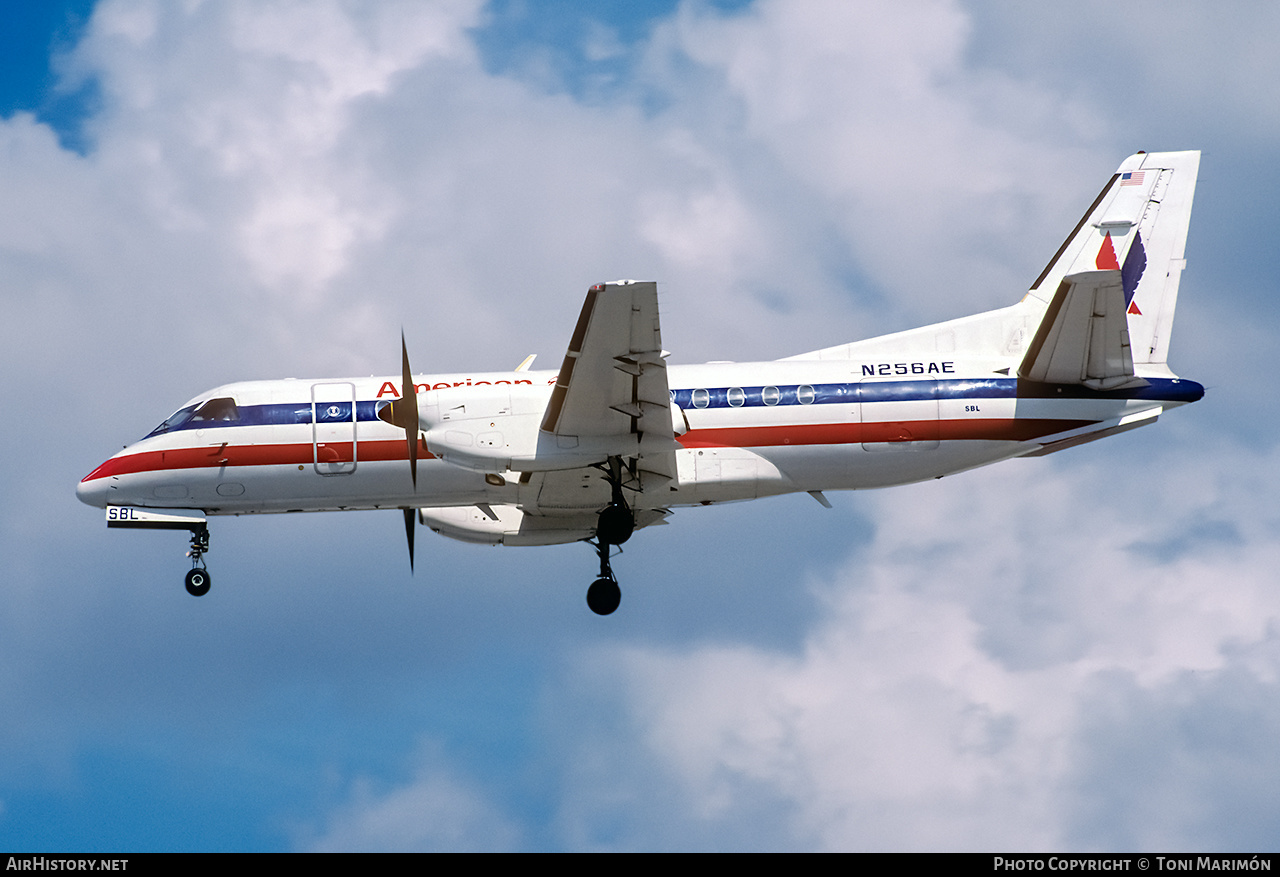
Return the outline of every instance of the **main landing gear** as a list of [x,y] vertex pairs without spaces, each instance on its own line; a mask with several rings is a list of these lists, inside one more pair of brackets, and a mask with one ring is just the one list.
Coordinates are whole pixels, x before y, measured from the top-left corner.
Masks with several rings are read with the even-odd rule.
[[596,546],[600,559],[600,575],[587,590],[587,602],[590,609],[595,613],[602,616],[611,614],[619,607],[621,599],[621,590],[611,570],[609,559],[610,542],[598,541]]
[[187,592],[196,597],[205,595],[211,587],[211,577],[203,560],[203,556],[209,549],[209,533],[207,527],[202,524],[200,526],[191,528],[191,536],[190,549],[186,555],[192,559],[193,567],[187,574],[185,578],[185,585]]
[[600,562],[599,576],[588,589],[587,602],[590,609],[598,615],[609,615],[617,609],[621,600],[620,588],[611,568],[610,557],[612,546],[624,544],[634,532],[635,517],[623,494],[621,481],[622,469],[621,460],[617,457],[610,457],[607,477],[611,486],[611,503],[599,514],[595,545]]

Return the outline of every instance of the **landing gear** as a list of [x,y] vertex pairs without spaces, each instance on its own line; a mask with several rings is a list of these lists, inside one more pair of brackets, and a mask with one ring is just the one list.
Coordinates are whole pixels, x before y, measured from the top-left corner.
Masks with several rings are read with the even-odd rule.
[[610,558],[611,543],[600,536],[595,544],[600,562],[599,576],[588,589],[587,602],[590,609],[596,614],[602,616],[612,614],[619,606],[621,599],[621,590],[611,569]]
[[597,530],[597,536],[603,541],[615,545],[620,545],[625,543],[633,533],[635,521],[633,513],[625,503],[614,501],[599,514]]
[[613,578],[598,578],[589,588],[587,594],[587,602],[590,609],[595,613],[602,616],[612,614],[618,607],[621,600],[621,594],[620,587]]
[[202,567],[197,567],[188,572],[185,578],[185,586],[187,591],[193,596],[199,597],[207,593],[211,585],[211,578],[206,568]]
[[622,492],[622,465],[619,457],[610,457],[607,477],[612,488],[610,504],[600,513],[598,520],[596,548],[600,562],[599,576],[588,589],[587,602],[590,609],[598,615],[609,615],[617,609],[621,600],[621,590],[611,569],[610,556],[611,546],[624,544],[634,532],[635,517]]
[[203,554],[209,550],[209,533],[207,527],[202,524],[191,529],[191,536],[190,549],[186,555],[192,559],[193,567],[187,574],[185,578],[185,588],[192,596],[201,597],[209,591],[211,584],[211,577],[203,560]]

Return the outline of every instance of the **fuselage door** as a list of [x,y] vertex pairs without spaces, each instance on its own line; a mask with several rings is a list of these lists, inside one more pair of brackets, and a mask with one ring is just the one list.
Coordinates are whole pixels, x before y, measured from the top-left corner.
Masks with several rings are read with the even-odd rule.
[[935,450],[939,447],[940,427],[939,421],[938,380],[863,380],[859,385],[862,431],[862,447],[868,451]]
[[313,464],[316,472],[322,475],[346,475],[355,471],[358,460],[357,437],[357,414],[354,384],[346,381],[312,384]]

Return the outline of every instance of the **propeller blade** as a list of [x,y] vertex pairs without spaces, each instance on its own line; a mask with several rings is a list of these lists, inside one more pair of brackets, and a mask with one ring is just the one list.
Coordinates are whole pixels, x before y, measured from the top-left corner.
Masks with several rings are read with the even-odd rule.
[[[377,415],[380,420],[404,429],[412,482],[416,493],[416,475],[417,471],[419,424],[416,388],[414,384],[404,334],[402,329],[402,390],[400,398],[380,408]],[[414,568],[416,509],[404,507],[403,511],[411,574]]]
[[407,508],[403,510],[410,563],[412,574],[414,567],[415,523],[416,510],[411,508]]
[[[413,381],[404,334],[402,329],[402,389],[401,402],[404,407],[402,412],[397,412],[397,419],[406,431],[406,439],[412,482],[416,492],[416,475],[418,455],[418,444],[419,422],[416,390]],[[412,537],[410,537],[410,545],[412,550]]]

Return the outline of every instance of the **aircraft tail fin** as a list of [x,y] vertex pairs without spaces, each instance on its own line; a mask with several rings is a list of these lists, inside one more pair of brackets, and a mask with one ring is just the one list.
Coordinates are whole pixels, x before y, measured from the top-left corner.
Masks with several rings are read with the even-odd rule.
[[[1181,271],[1185,268],[1184,249],[1201,154],[1197,151],[1134,154],[1124,161],[1030,289],[1030,295],[1049,305],[1038,338],[1046,340],[1051,323],[1064,320],[1064,306],[1088,275],[1089,285],[1097,290],[1092,299],[1113,304],[1114,290],[1102,290],[1114,284],[1103,282],[1099,272],[1119,272],[1108,276],[1119,279],[1127,331],[1125,358],[1131,356],[1134,365],[1166,363]],[[1032,370],[1032,356],[1023,362],[1023,370]],[[1116,315],[1112,313],[1106,325],[1114,325]],[[1042,371],[1046,363],[1042,350]]]

